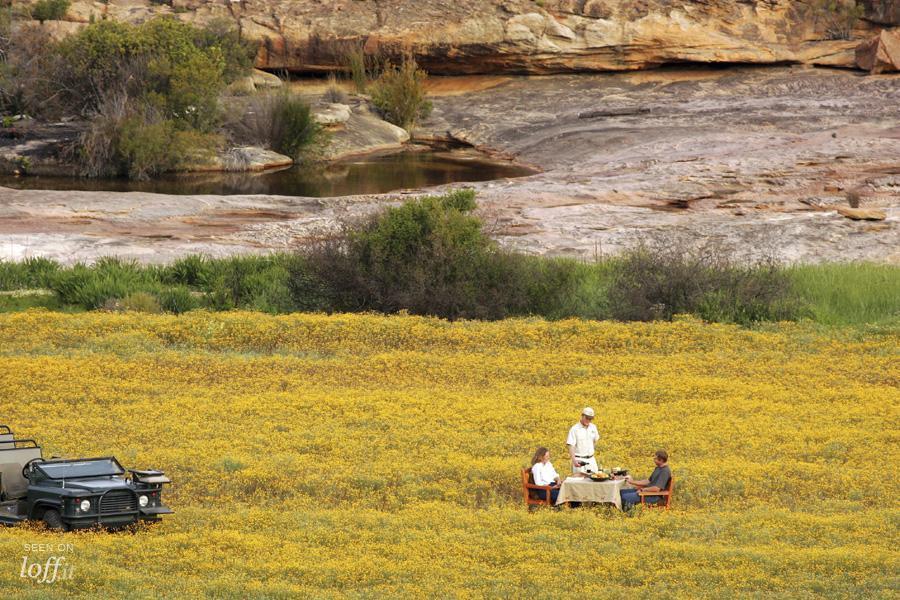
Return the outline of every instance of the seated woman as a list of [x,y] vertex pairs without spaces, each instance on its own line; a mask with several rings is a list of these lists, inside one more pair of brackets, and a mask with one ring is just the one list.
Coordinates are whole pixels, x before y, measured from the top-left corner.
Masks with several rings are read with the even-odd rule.
[[[532,459],[532,475],[535,484],[541,486],[554,486],[550,491],[551,497],[551,503],[555,505],[559,494],[560,477],[550,462],[550,451],[545,447],[539,447]],[[540,499],[547,499],[547,490],[534,490]]]

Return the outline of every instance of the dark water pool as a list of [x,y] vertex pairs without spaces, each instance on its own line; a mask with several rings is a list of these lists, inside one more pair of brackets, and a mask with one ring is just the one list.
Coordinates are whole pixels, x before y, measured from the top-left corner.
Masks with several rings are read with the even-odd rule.
[[399,189],[427,187],[456,182],[473,182],[529,175],[534,172],[517,165],[489,162],[476,152],[461,150],[440,151],[410,151],[343,162],[323,167],[297,167],[261,173],[221,173],[166,175],[147,181],[133,181],[122,179],[88,179],[72,177],[0,177],[0,185],[21,189],[75,190],[97,191],[135,191],[185,195],[208,194],[214,195],[259,194],[323,197],[383,193]]

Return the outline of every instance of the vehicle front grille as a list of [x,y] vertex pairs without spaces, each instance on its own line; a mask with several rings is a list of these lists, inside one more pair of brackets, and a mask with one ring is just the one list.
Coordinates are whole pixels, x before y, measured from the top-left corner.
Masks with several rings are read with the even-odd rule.
[[105,514],[134,511],[137,511],[137,501],[135,495],[131,492],[127,490],[112,490],[101,497],[100,506],[100,514]]

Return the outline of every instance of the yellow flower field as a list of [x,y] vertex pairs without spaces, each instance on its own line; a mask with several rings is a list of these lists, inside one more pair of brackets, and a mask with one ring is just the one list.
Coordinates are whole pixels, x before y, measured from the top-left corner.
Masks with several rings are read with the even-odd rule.
[[[651,324],[526,320],[451,323],[415,317],[289,315],[193,312],[179,317],[96,313],[71,315],[33,311],[0,315],[0,422],[43,443],[45,455],[117,456],[126,466],[163,468],[174,481],[166,500],[177,514],[137,533],[49,533],[36,526],[0,530],[0,596],[11,598],[97,597],[172,598],[414,597],[705,598],[898,598],[900,484],[894,470],[900,459],[900,332],[888,329],[819,331],[808,325],[782,324],[758,332],[690,320]],[[519,472],[539,444],[549,446],[556,469],[565,472],[565,435],[585,404],[597,409],[600,463],[625,465],[638,475],[650,474],[654,449],[667,448],[677,484],[673,510],[628,517],[607,508],[527,511],[522,503]],[[23,556],[43,557],[25,544],[65,544],[72,580],[42,585],[19,576]]]

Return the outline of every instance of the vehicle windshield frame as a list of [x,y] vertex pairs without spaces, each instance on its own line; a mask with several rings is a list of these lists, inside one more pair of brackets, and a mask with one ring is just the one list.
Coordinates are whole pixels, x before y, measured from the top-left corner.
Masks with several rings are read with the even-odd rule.
[[[53,460],[34,463],[35,468],[40,471],[42,475],[48,479],[54,480],[77,479],[85,479],[103,477],[119,476],[125,474],[125,470],[115,457],[98,457],[96,458]],[[56,470],[51,467],[66,465],[79,466],[85,463],[99,463],[102,462],[110,463],[110,472],[95,473],[76,475],[65,474],[61,475],[48,473],[44,468],[50,466],[52,471]]]

